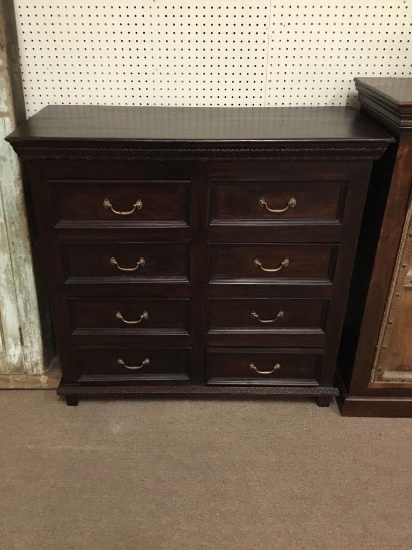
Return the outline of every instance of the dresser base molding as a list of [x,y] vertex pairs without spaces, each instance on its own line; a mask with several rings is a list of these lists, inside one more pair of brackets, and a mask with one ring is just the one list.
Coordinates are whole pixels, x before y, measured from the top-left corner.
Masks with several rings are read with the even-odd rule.
[[377,397],[351,396],[347,397],[343,396],[336,399],[342,416],[353,417],[394,417],[412,418],[412,397]]
[[273,387],[251,386],[205,386],[201,385],[149,386],[138,385],[122,386],[94,386],[80,387],[60,384],[57,390],[58,395],[64,396],[69,406],[77,405],[80,397],[97,396],[113,397],[118,396],[140,396],[149,395],[153,397],[167,396],[174,397],[178,396],[187,397],[198,397],[231,396],[236,397],[240,396],[261,397],[275,396],[302,397],[306,396],[318,398],[318,406],[328,406],[333,398],[339,395],[339,390],[334,387],[295,387],[283,386]]

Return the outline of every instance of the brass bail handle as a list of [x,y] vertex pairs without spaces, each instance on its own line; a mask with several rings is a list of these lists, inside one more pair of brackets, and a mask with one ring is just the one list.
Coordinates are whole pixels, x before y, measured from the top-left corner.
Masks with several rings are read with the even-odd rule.
[[270,371],[260,371],[252,361],[249,365],[249,367],[251,370],[255,370],[258,374],[267,375],[271,374],[277,370],[278,370],[281,368],[281,364],[280,363],[276,363]]
[[150,359],[146,357],[140,365],[136,366],[130,366],[125,363],[122,358],[118,358],[117,360],[117,364],[130,370],[137,370],[141,369],[145,366],[150,365]]
[[123,267],[119,265],[117,260],[113,257],[111,257],[110,261],[110,265],[117,267],[117,269],[122,270],[120,271],[132,272],[136,270],[141,266],[145,266],[145,259],[142,257],[140,257],[136,264],[136,266],[132,267]]
[[129,321],[125,319],[120,311],[117,311],[115,317],[116,315],[116,318],[127,324],[133,325],[141,323],[144,320],[148,320],[149,316],[147,311],[145,311],[140,315],[139,319],[135,320]]
[[259,322],[262,323],[273,323],[277,321],[282,318],[283,318],[284,314],[284,310],[280,310],[274,319],[261,319],[257,312],[256,311],[252,311],[251,314],[251,318],[255,319]]
[[289,200],[285,208],[281,209],[271,209],[263,196],[259,199],[259,205],[261,208],[265,207],[269,212],[274,213],[282,213],[286,212],[289,208],[293,208],[296,206],[297,202],[296,198],[292,196]]
[[261,269],[262,271],[269,272],[277,272],[284,268],[288,267],[290,263],[288,258],[286,258],[280,263],[279,267],[275,268],[265,268],[258,258],[255,258],[253,262],[254,266]]
[[114,214],[122,216],[127,216],[133,214],[138,208],[138,210],[142,209],[143,205],[142,201],[139,199],[133,204],[133,208],[129,211],[118,211],[113,208],[111,201],[107,198],[103,200],[103,205],[105,209],[110,209]]

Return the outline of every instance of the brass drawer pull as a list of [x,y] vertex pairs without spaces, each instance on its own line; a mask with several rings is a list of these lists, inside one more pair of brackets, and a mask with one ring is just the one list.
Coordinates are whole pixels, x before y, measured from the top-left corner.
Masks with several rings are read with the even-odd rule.
[[117,260],[113,257],[110,259],[110,263],[112,266],[116,266],[119,270],[124,271],[131,272],[137,270],[140,266],[144,266],[145,264],[145,259],[142,257],[139,258],[135,267],[125,268],[127,267],[122,267],[118,264]]
[[249,364],[249,368],[256,371],[258,374],[267,375],[271,374],[277,370],[278,370],[281,368],[281,364],[280,363],[276,363],[270,371],[262,371],[257,368],[253,362]]
[[150,365],[150,360],[149,358],[145,358],[141,364],[142,365],[134,366],[130,366],[126,365],[122,358],[118,358],[117,360],[117,364],[131,370],[137,370],[142,368],[145,366]]
[[259,268],[263,271],[268,272],[277,272],[281,270],[283,268],[285,268],[289,266],[289,259],[285,258],[281,263],[279,267],[271,269],[272,268],[264,268],[262,264],[258,258],[255,258],[253,262],[254,266]]
[[133,205],[133,206],[132,210],[128,211],[118,211],[114,209],[109,199],[106,198],[103,202],[103,205],[105,209],[110,209],[114,214],[122,216],[125,216],[133,214],[136,210],[137,209],[142,209],[143,205],[142,201],[139,198]]
[[254,311],[251,312],[251,318],[256,319],[257,319],[258,322],[263,323],[273,323],[280,319],[284,316],[284,311],[280,310],[274,319],[270,319],[264,320],[265,319],[260,319],[259,315]]
[[116,318],[124,322],[124,323],[133,325],[141,323],[143,320],[147,320],[149,316],[147,311],[145,311],[143,312],[138,320],[131,321],[125,320],[120,311],[117,311],[116,314]]
[[282,209],[271,209],[268,205],[264,197],[262,196],[259,200],[259,206],[263,208],[264,206],[269,212],[274,213],[281,213],[286,212],[289,208],[293,208],[297,205],[297,201],[295,197],[291,197],[288,202],[286,207]]

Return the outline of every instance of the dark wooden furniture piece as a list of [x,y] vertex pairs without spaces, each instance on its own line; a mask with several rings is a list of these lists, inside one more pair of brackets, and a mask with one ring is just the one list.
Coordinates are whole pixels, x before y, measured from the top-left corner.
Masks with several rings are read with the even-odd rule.
[[33,195],[63,375],[58,393],[66,396],[68,405],[76,405],[80,396],[91,394],[296,395],[316,396],[320,406],[327,406],[338,391],[334,385],[336,361],[359,229],[373,160],[379,158],[393,138],[357,111],[345,108],[151,108],[58,106],[45,108],[8,137],[24,164]]
[[412,155],[412,78],[362,78],[355,79],[362,111],[396,137],[396,142],[375,166],[370,193],[367,202],[352,286],[339,360],[340,383],[343,394],[340,404],[342,414],[346,416],[412,416],[412,350],[411,346],[412,310],[409,296],[412,282],[411,248],[412,238],[411,211]]

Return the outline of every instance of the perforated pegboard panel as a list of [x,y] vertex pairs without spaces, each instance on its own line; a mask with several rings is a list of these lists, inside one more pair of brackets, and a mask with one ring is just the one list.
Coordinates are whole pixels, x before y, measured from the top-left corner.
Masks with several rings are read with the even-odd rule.
[[412,76],[412,53],[410,49],[412,7],[409,0],[204,0],[128,0],[113,2],[105,0],[69,0],[65,2],[15,1],[21,55],[23,80],[28,116],[48,104],[175,105],[198,106],[337,105],[354,104],[354,97],[353,76]]

